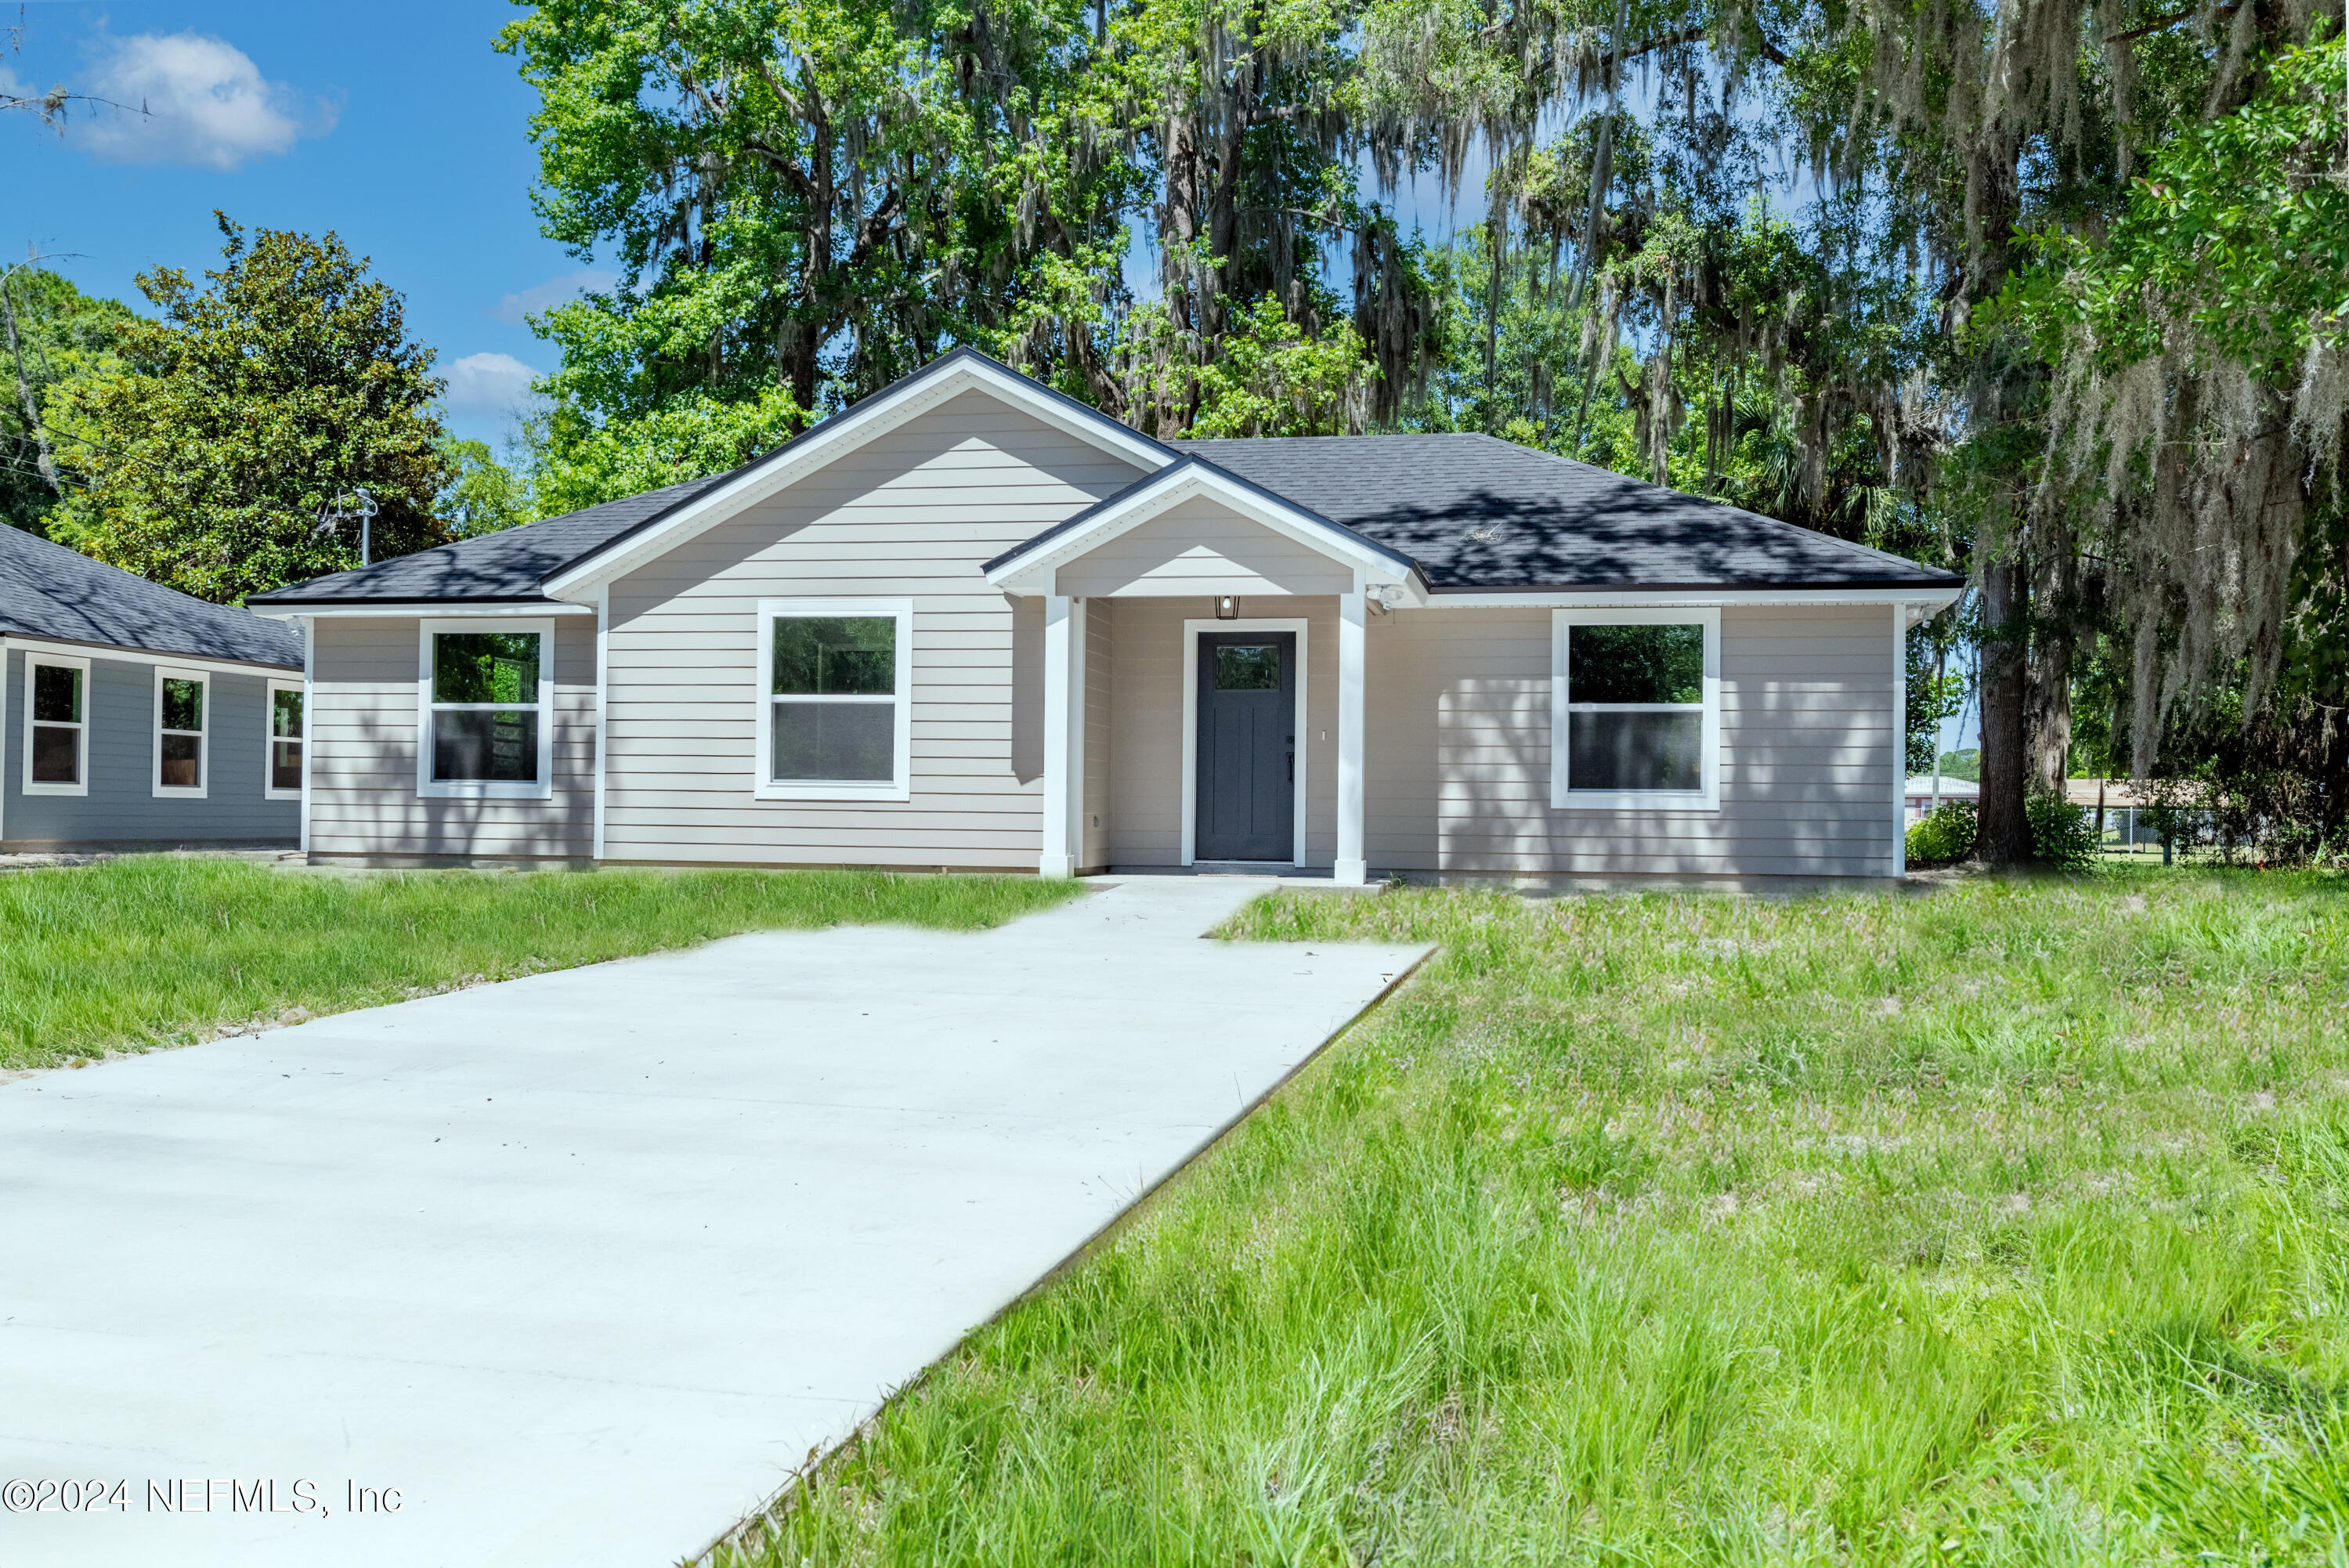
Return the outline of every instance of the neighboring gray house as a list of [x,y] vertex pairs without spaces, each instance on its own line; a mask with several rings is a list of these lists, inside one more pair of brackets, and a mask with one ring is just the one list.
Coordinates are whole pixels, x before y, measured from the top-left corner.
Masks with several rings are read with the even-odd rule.
[[198,601],[16,529],[0,524],[0,851],[294,844],[299,836],[304,705],[302,636],[294,629],[243,610]]
[[512,858],[543,861],[868,865],[1073,872],[1228,862],[1318,867],[1350,883],[1374,873],[1885,876],[1901,868],[1903,654],[1908,628],[1955,599],[1961,580],[1890,555],[1478,435],[1157,443],[972,351],[959,350],[736,471],[255,596],[254,609],[309,625],[313,726],[305,841],[316,859],[376,863]]

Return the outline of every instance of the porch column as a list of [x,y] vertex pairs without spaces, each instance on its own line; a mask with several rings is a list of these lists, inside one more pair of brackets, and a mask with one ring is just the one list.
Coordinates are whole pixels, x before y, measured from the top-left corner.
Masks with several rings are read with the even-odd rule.
[[1334,880],[1340,885],[1362,886],[1366,882],[1364,839],[1364,752],[1367,594],[1359,587],[1340,596],[1338,755]]
[[1047,879],[1073,877],[1082,848],[1081,823],[1083,802],[1085,650],[1084,614],[1081,601],[1062,594],[1047,596],[1045,627],[1045,686],[1042,831],[1040,874]]

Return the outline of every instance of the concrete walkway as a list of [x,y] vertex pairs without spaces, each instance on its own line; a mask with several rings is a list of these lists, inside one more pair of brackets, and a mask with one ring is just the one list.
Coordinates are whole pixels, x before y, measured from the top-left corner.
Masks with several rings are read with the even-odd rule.
[[565,971],[0,1087],[0,1478],[128,1483],[108,1513],[0,1511],[0,1563],[37,1564],[657,1567],[694,1553],[1128,1205],[1309,1056],[1422,954],[1416,948],[1226,944],[1197,937],[1267,883],[1233,879],[1134,879],[989,934],[874,928],[741,936],[687,953]]

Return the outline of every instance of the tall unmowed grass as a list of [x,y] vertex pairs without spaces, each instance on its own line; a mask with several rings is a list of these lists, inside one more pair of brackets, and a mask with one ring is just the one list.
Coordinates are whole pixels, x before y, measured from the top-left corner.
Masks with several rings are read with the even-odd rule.
[[960,930],[988,926],[1072,896],[1074,885],[1017,878],[910,875],[871,872],[730,872],[483,874],[437,872],[360,877],[288,873],[231,859],[155,855],[0,875],[0,1068],[41,1067],[117,1049],[186,1042],[210,1029],[301,1012],[317,1014],[389,1002],[476,979],[495,979],[677,947],[756,929],[893,923]]
[[1425,890],[1365,900],[1284,896],[1251,907],[1230,934],[1292,942],[1433,940],[1443,951],[1411,984],[1097,1251],[901,1396],[865,1439],[813,1473],[754,1563],[1212,1564],[2342,1563],[2349,1544],[2349,886],[2316,878],[2108,872],[2058,882],[1971,883],[1930,897],[1846,896],[1771,903],[1669,895],[1537,901]]

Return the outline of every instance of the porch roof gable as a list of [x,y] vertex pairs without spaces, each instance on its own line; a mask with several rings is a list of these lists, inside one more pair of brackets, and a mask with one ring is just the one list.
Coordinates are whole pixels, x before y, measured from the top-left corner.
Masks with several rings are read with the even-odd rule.
[[1423,598],[1427,588],[1412,557],[1330,520],[1196,455],[1188,455],[1141,479],[985,563],[982,570],[988,583],[1017,593],[1046,593],[1057,570],[1191,499],[1202,497],[1217,501],[1236,513],[1349,568],[1369,582],[1403,585],[1414,599]]

